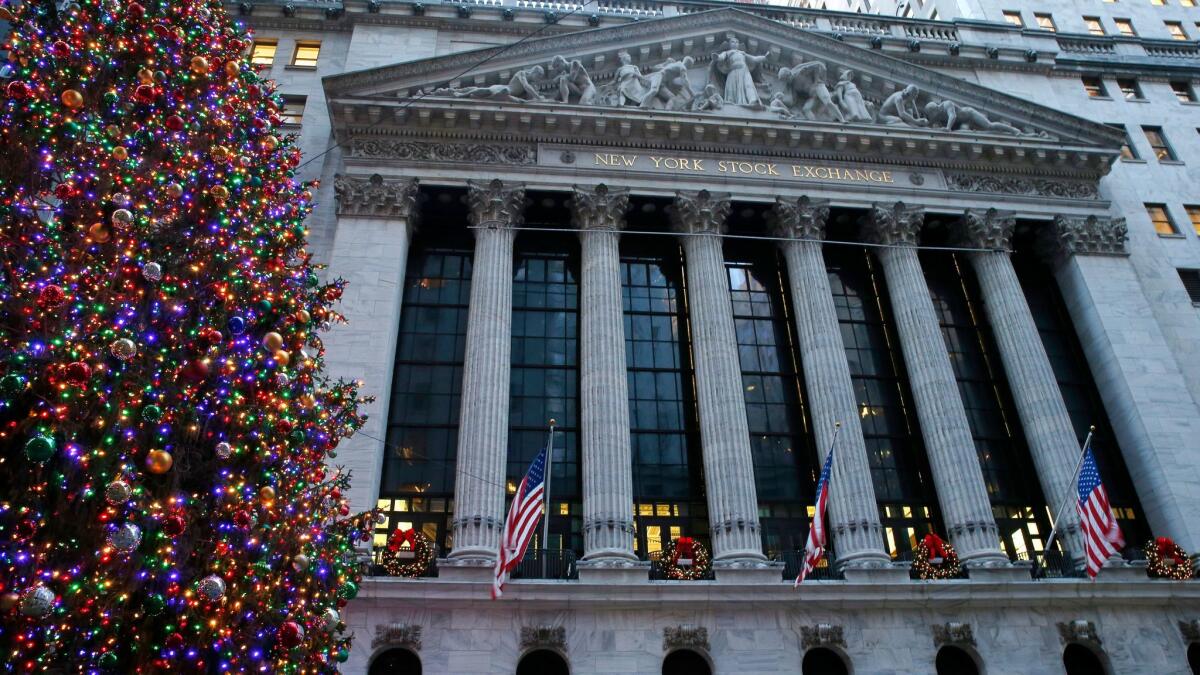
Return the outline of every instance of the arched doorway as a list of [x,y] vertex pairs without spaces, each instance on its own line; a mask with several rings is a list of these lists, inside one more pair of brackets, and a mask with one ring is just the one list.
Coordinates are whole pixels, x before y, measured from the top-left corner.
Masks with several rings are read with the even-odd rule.
[[528,653],[519,661],[516,671],[516,675],[569,675],[569,667],[565,659],[559,653],[545,649],[538,649]]
[[1063,662],[1067,675],[1105,675],[1108,671],[1099,655],[1089,647],[1077,643],[1067,644],[1063,654]]
[[662,667],[662,675],[712,675],[712,669],[706,658],[697,652],[686,649],[682,649],[670,653],[664,659]]
[[831,649],[820,647],[809,649],[805,654],[802,663],[802,675],[848,675],[848,668],[844,660],[838,653]]
[[973,657],[964,649],[954,646],[946,645],[939,650],[936,657],[936,675],[979,675],[979,669]]
[[1193,675],[1200,675],[1200,644],[1196,643],[1193,643],[1188,646],[1187,653],[1188,663]]
[[422,665],[419,657],[412,651],[402,648],[393,648],[384,651],[374,658],[369,668],[368,675],[422,675]]

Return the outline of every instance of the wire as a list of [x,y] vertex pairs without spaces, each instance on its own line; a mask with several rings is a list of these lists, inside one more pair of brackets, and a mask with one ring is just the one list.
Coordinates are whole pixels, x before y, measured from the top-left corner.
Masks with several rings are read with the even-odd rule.
[[400,446],[389,443],[385,440],[359,430],[354,433],[382,443],[385,448],[408,454],[399,455],[404,459],[409,460],[418,460],[446,465],[454,465],[457,473],[461,473],[469,476],[486,484],[503,488],[507,490],[507,483],[499,483],[464,470],[458,462],[449,460],[432,458],[417,452],[411,449],[406,450]]
[[[503,45],[496,51],[468,67],[453,77],[449,81],[457,80],[498,57],[510,49],[527,41],[539,35],[554,24],[547,23],[542,26],[513,42]],[[323,151],[301,163],[295,170],[298,171],[343,145],[339,140]],[[417,101],[429,95],[425,90],[420,90],[417,95],[408,97],[397,110],[402,110],[410,106]],[[570,11],[561,16],[559,20],[569,17],[579,12],[597,0],[583,0],[583,2]],[[367,129],[373,128],[388,119],[382,116],[378,121],[367,126]]]

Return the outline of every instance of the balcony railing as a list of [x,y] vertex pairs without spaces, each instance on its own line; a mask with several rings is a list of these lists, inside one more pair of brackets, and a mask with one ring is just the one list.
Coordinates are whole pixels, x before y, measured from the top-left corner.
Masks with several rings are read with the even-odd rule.
[[550,579],[565,580],[578,579],[578,572],[575,551],[567,549],[528,549],[523,557],[511,574],[511,579]]
[[[823,558],[812,572],[807,576],[806,580],[826,581],[831,580],[841,580],[845,578],[840,569],[836,567],[836,558],[832,550],[827,550]],[[784,581],[794,581],[800,572],[805,555],[803,550],[784,551],[777,559],[785,564],[781,575]]]

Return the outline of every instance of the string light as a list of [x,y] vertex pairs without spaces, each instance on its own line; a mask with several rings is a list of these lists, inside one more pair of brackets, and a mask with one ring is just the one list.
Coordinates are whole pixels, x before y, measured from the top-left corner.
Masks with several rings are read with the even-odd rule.
[[243,56],[251,38],[232,23],[219,0],[80,0],[64,3],[0,0],[0,19],[9,22],[8,61],[0,72],[0,332],[0,660],[20,671],[328,673],[349,656],[339,610],[358,593],[354,542],[368,537],[375,514],[350,515],[346,496],[349,474],[325,466],[340,440],[363,425],[357,385],[326,378],[319,332],[342,319],[331,307],[343,292],[342,280],[322,285],[304,247],[313,186],[294,179],[301,158],[293,137],[277,134],[283,102]]

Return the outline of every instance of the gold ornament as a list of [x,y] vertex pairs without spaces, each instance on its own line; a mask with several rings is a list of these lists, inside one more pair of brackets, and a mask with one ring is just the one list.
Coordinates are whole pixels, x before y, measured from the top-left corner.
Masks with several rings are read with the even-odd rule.
[[129,155],[128,150],[123,146],[116,146],[112,151],[113,158],[119,161],[123,161],[128,159]]
[[225,65],[225,72],[228,77],[231,78],[237,77],[240,72],[239,64],[235,61],[228,61]]
[[111,234],[107,225],[101,222],[97,222],[90,226],[88,230],[88,236],[94,241],[98,243],[104,243],[110,240]]
[[138,72],[138,79],[144,84],[153,85],[155,78],[153,71],[147,68],[141,68]]
[[204,74],[208,72],[209,68],[209,62],[204,56],[196,56],[191,59],[190,67],[193,72],[197,74]]
[[262,344],[267,351],[275,352],[281,349],[283,345],[283,337],[277,332],[272,331],[265,334],[262,340]]
[[263,486],[259,492],[259,497],[262,502],[268,505],[273,504],[276,497],[276,493],[273,487],[269,486]]
[[153,450],[146,456],[146,465],[148,470],[154,474],[161,475],[167,473],[171,468],[173,464],[173,458],[171,454],[164,450]]
[[171,183],[166,186],[167,195],[172,199],[178,199],[182,197],[184,192],[183,186],[178,183]]
[[274,352],[273,357],[279,366],[287,366],[290,361],[290,353],[284,350],[278,350]]
[[61,98],[63,104],[72,109],[78,109],[82,107],[84,103],[84,97],[80,91],[73,89],[67,89],[62,93]]
[[229,195],[228,189],[221,185],[218,185],[211,188],[210,192],[214,198],[220,201],[225,201]]

